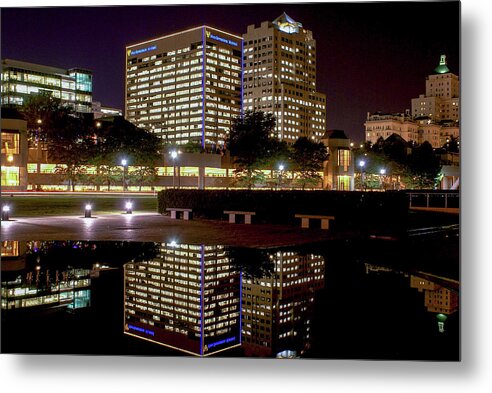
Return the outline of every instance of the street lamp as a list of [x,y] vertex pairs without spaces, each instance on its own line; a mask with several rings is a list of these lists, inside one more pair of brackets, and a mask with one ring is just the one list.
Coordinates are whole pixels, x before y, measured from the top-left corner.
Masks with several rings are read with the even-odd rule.
[[127,191],[126,190],[126,181],[125,176],[126,178],[127,161],[126,159],[122,159],[121,162],[122,167],[123,165],[123,192]]
[[360,160],[359,163],[359,165],[361,169],[361,189],[365,189],[364,184],[364,170],[365,162],[364,160]]
[[173,161],[173,188],[177,187],[176,186],[175,184],[176,182],[175,177],[176,179],[176,160],[178,156],[178,152],[176,150],[172,150],[170,154]]
[[1,220],[4,221],[9,221],[9,217],[10,207],[11,206],[5,205],[1,207],[3,208],[2,209]]
[[90,204],[86,204],[85,207],[85,213],[84,217],[87,218],[91,218],[92,205]]
[[[37,135],[36,139],[37,159],[37,174],[39,180],[39,175],[41,172],[40,166],[41,164],[41,129],[42,121],[41,119],[37,119],[36,123],[38,124]],[[40,187],[39,183],[35,189],[40,188]]]
[[285,168],[283,164],[279,164],[278,170],[279,168],[279,173],[278,188],[282,187],[281,186],[282,178],[282,173],[284,169]]
[[381,189],[385,188],[384,187],[384,177],[386,173],[386,169],[385,168],[381,168],[379,172],[380,172],[380,181]]

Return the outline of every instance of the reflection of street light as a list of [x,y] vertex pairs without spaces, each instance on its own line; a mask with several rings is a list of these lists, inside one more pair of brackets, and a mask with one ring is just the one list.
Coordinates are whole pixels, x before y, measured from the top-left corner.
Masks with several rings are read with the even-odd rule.
[[127,187],[126,186],[126,181],[125,176],[126,178],[127,161],[126,159],[122,159],[121,162],[122,167],[123,165],[123,192],[125,192]]
[[278,168],[279,169],[279,173],[278,188],[282,187],[281,186],[282,178],[282,173],[284,169],[285,168],[283,164],[280,164]]
[[365,189],[364,184],[364,170],[365,162],[364,160],[360,160],[359,163],[359,165],[361,169],[361,189]]

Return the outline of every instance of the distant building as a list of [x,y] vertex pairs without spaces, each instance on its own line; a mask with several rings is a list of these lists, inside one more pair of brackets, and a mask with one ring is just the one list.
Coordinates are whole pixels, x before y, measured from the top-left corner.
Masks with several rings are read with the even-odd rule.
[[102,117],[109,116],[122,116],[124,112],[120,109],[104,106],[101,105],[101,102],[97,101],[93,101],[92,104],[92,112],[94,115],[94,119],[98,119]]
[[27,123],[16,109],[10,108],[2,108],[0,121],[1,129],[1,186],[2,192],[7,191],[24,191],[27,189],[28,179],[27,167],[28,157],[27,129]]
[[345,191],[354,190],[354,164],[353,153],[350,146],[350,141],[342,130],[328,130],[321,139],[327,148],[329,155],[329,159],[325,163],[323,179],[323,188],[331,190]]
[[91,106],[92,102],[92,72],[81,68],[64,69],[30,63],[16,60],[4,59],[2,63],[1,98],[1,106],[22,106],[27,98],[32,94],[49,93],[54,97],[60,99],[62,103],[70,105],[76,112],[85,113],[90,113],[92,110]]
[[240,114],[241,106],[242,38],[208,26],[198,27],[137,43],[126,47],[126,87],[125,118],[137,126],[154,132],[168,143],[180,145],[190,143],[198,144],[205,148],[223,147],[233,119]]
[[419,138],[418,124],[412,119],[408,111],[404,113],[387,113],[377,112],[372,114],[368,112],[365,124],[365,141],[374,144],[381,138],[385,139],[394,134],[401,136],[407,142],[411,141],[418,142]]
[[460,135],[460,128],[459,124],[460,116],[459,103],[460,88],[458,76],[452,73],[447,66],[445,54],[441,56],[439,65],[434,69],[434,73],[428,76],[426,80],[426,92],[418,97],[411,100],[411,113],[408,109],[403,113],[384,113],[380,112],[368,113],[365,124],[365,141],[374,144],[380,138],[386,139],[393,133],[399,135],[406,141],[420,144],[427,140],[434,148],[440,148],[452,138],[459,139]]
[[302,25],[284,13],[273,21],[263,21],[259,27],[252,25],[248,26],[247,31],[243,36],[244,42],[243,106],[244,110],[255,110],[274,114],[277,121],[274,135],[280,139],[292,144],[300,137],[304,136],[319,142],[325,131],[326,125],[326,95],[316,90],[316,43],[311,31],[304,29]]
[[459,122],[460,116],[459,104],[460,88],[459,77],[451,72],[447,65],[445,55],[441,55],[439,65],[434,69],[434,73],[428,76],[426,80],[426,92],[418,97],[411,100],[412,110],[412,116],[416,118],[424,116],[428,116],[433,122],[437,123],[443,120]]

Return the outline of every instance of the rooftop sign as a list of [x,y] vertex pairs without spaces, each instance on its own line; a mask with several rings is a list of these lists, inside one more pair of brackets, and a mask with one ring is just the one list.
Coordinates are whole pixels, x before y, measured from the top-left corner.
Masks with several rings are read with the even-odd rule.
[[128,56],[131,56],[136,55],[150,51],[157,49],[157,45],[153,45],[148,47],[134,50],[128,50]]
[[211,33],[210,31],[206,31],[206,37],[209,38],[237,47],[238,46],[238,42],[225,38],[219,36]]

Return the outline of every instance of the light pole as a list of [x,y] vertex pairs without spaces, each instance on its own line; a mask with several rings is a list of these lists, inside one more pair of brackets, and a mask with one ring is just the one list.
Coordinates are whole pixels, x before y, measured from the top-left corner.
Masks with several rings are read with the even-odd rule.
[[380,171],[380,181],[381,189],[384,189],[384,177],[386,173],[386,169],[385,168],[381,168]]
[[178,156],[178,154],[176,150],[172,150],[170,154],[173,161],[173,188],[176,188],[176,184],[175,186],[176,180],[175,182],[176,174],[176,160]]
[[361,189],[365,189],[364,183],[365,184],[364,174],[364,170],[365,162],[364,160],[360,160],[359,163],[359,165],[361,169]]
[[126,177],[127,161],[126,159],[122,159],[121,162],[122,167],[123,165],[123,192],[127,191],[126,190]]
[[282,173],[284,169],[285,168],[283,164],[280,164],[278,168],[279,170],[279,175],[278,186],[279,190],[281,188],[282,178]]
[[41,163],[41,138],[40,140],[41,132],[41,127],[42,121],[41,119],[37,119],[37,121],[36,121],[38,125],[36,141],[37,155],[37,178],[38,178],[36,190],[36,192],[38,188],[40,188],[39,182],[39,178],[41,171],[40,167]]

